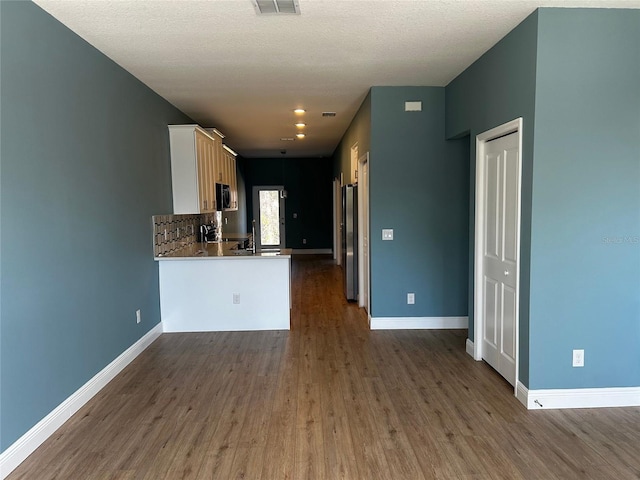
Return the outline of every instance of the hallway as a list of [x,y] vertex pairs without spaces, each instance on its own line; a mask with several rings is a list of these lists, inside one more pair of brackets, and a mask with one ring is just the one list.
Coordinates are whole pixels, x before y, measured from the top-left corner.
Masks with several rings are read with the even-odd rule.
[[343,300],[341,270],[326,256],[299,256],[294,258],[292,328],[290,332],[230,332],[187,334],[164,334],[9,476],[10,480],[84,479],[102,480],[161,479],[405,479],[640,479],[640,408],[558,411],[528,411],[514,398],[512,387],[483,362],[475,362],[465,351],[466,330],[416,331],[369,331],[364,311]]

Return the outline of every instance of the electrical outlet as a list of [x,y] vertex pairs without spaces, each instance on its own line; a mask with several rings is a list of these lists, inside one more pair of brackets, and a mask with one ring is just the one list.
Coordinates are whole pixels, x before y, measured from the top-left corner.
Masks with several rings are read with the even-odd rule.
[[583,367],[584,365],[584,350],[582,349],[574,349],[573,352],[573,367]]
[[136,311],[136,322],[137,324],[141,323],[141,310],[139,309],[137,310]]
[[306,245],[307,241],[308,240],[304,239],[303,238],[302,243]]
[[407,304],[411,305],[415,304],[415,293],[407,293]]
[[233,304],[240,304],[240,294],[238,293],[233,293]]
[[382,229],[382,240],[389,241],[393,240],[393,229]]

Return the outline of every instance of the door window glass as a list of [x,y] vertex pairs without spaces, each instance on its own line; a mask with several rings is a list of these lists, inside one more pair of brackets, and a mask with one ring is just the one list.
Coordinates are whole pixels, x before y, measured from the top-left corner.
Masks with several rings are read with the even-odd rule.
[[278,190],[261,190],[259,193],[260,231],[261,245],[274,246],[280,245],[280,199]]

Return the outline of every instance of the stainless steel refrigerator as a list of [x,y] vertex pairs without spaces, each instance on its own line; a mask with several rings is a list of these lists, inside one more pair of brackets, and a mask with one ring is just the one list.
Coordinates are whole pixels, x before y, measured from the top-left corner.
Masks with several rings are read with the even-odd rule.
[[357,300],[358,292],[358,245],[357,222],[358,218],[357,199],[357,185],[346,185],[342,187],[343,207],[342,232],[342,240],[344,283],[345,295],[348,300]]

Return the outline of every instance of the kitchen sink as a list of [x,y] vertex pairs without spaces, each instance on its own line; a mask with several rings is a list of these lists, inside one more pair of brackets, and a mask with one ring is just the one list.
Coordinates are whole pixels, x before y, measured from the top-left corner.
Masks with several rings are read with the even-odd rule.
[[232,250],[232,251],[234,255],[243,256],[251,256],[255,254],[250,250]]

